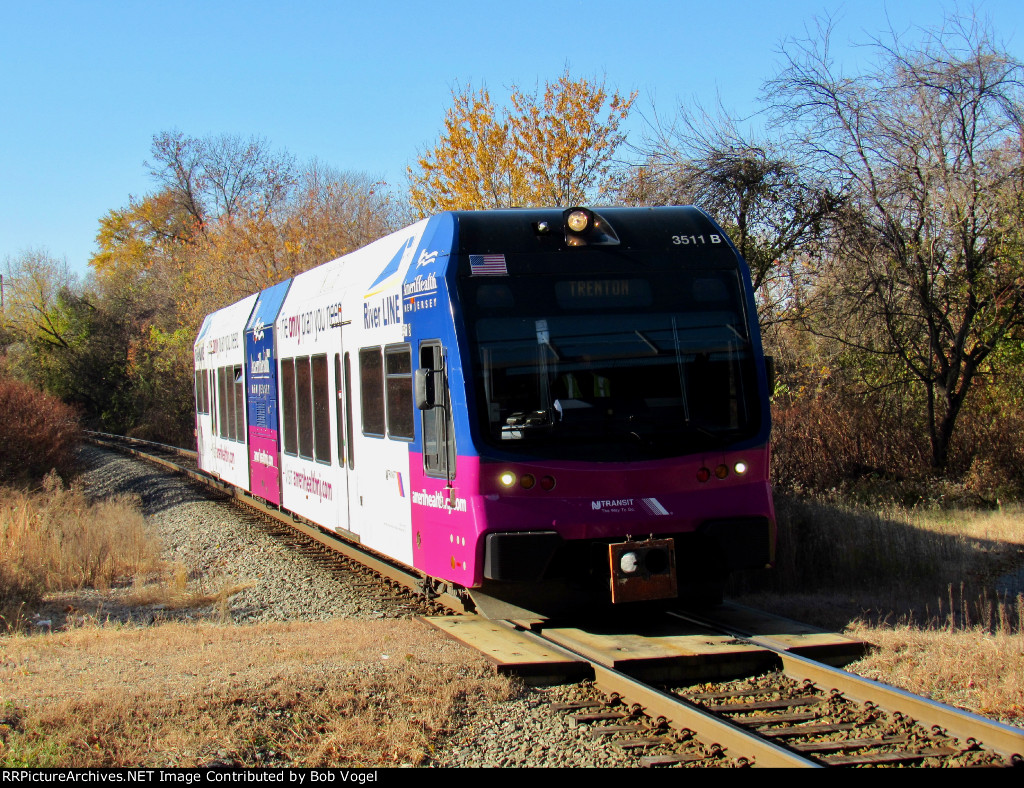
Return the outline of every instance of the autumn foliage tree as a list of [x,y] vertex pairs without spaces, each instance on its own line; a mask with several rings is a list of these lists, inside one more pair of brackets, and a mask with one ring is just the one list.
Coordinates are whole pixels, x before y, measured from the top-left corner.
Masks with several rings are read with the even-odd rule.
[[497,108],[485,87],[476,92],[469,87],[452,91],[452,103],[445,115],[444,132],[434,147],[423,153],[408,171],[411,204],[423,216],[439,211],[582,204],[590,201],[608,176],[614,154],[626,137],[620,128],[636,98],[635,92],[627,96],[607,89],[605,80],[573,79],[567,70],[557,81],[546,83],[543,91],[528,92],[513,86],[509,106]]
[[175,131],[154,136],[151,162],[147,165],[158,186],[155,192],[109,212],[100,222],[96,254],[91,262],[101,311],[109,308],[126,339],[118,343],[125,357],[120,377],[129,393],[130,412],[109,428],[172,442],[186,443],[192,434],[192,342],[205,315],[241,298],[357,248],[395,229],[401,207],[383,184],[363,174],[336,171],[315,162],[300,170],[288,154],[272,151],[265,141],[227,136],[197,139]]

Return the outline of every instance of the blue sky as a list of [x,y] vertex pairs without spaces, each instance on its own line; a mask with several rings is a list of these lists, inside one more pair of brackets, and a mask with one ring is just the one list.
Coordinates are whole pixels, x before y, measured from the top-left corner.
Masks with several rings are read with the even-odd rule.
[[[762,81],[776,71],[782,39],[800,35],[815,16],[833,15],[841,57],[854,67],[865,51],[848,45],[892,27],[897,30],[936,26],[957,4],[930,0],[791,1],[591,0],[456,0],[428,3],[421,0],[246,2],[176,0],[172,2],[0,0],[0,261],[29,249],[44,249],[84,274],[101,216],[154,189],[144,166],[154,134],[175,129],[194,137],[225,134],[260,137],[304,163],[314,158],[337,169],[367,172],[404,189],[406,166],[437,138],[454,85],[487,86],[498,102],[512,83],[528,88],[558,77],[567,66],[575,77],[606,77],[610,87],[639,93],[638,110],[670,117],[681,102],[699,101],[741,111],[752,110]],[[984,0],[960,8],[988,18],[1007,51],[1024,61],[1024,1]],[[638,136],[642,121],[636,116],[630,130]]]

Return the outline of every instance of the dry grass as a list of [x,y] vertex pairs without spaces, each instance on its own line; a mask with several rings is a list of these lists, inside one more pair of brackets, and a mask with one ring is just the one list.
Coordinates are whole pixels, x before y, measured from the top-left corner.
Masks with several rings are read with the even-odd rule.
[[848,628],[848,632],[874,644],[876,648],[871,655],[847,667],[856,673],[948,704],[967,709],[1016,725],[1024,724],[1024,634],[1004,632],[993,634],[984,629],[962,630],[937,629],[906,625],[880,627],[858,623]]
[[454,729],[465,705],[475,699],[507,699],[516,689],[465,649],[427,626],[411,621],[338,621],[322,623],[278,624],[240,627],[170,624],[139,630],[87,627],[42,637],[10,636],[0,641],[0,732],[0,766],[128,767],[133,766],[195,766],[221,757],[242,765],[355,766],[418,764],[429,756],[432,740]]
[[[1015,600],[998,597],[994,582],[1005,572],[1024,563],[1024,513],[1019,508],[996,512],[887,509],[879,512],[831,501],[807,500],[781,496],[776,501],[779,528],[777,566],[772,572],[750,574],[734,579],[733,595],[810,595],[832,600],[827,609],[845,609],[848,616],[887,620],[914,616],[924,624],[953,613],[962,627],[969,628],[984,623],[999,626],[999,606],[1011,608],[1001,616],[1016,622]],[[849,603],[836,605],[844,597]]]
[[66,489],[52,473],[47,479],[41,492],[31,493],[9,488],[0,489],[0,628],[16,628],[22,623],[20,610],[37,603],[46,592],[86,587],[104,589],[160,569],[160,546],[147,529],[142,516],[133,501],[121,497],[92,503],[78,488]]
[[779,520],[779,567],[771,576],[760,574],[738,579],[733,592],[747,604],[866,639],[878,647],[871,656],[849,667],[853,672],[1017,725],[1024,723],[1024,596],[996,592],[997,581],[1004,573],[1024,566],[1024,511],[1017,507],[1000,511],[910,510],[893,507],[877,512],[829,501],[811,501],[782,497],[777,500]]
[[212,583],[216,590],[208,590],[190,583],[187,570],[182,565],[174,565],[158,573],[135,578],[131,591],[125,598],[123,604],[130,606],[159,606],[165,609],[174,610],[199,608],[215,605],[222,607],[222,617],[226,622],[230,618],[227,607],[231,597],[252,586],[253,582],[237,583]]
[[219,605],[224,619],[229,619],[227,608],[230,597],[247,588],[249,584],[217,583],[217,578],[208,578],[202,583],[191,583],[187,570],[179,565],[168,565],[160,559],[161,545],[148,528],[135,500],[122,496],[91,502],[79,488],[65,488],[55,475],[48,476],[42,491],[33,493],[0,487],[0,630],[23,630],[29,623],[24,611],[39,607],[44,596],[80,589],[125,589],[109,600],[119,607],[159,606],[170,611]]

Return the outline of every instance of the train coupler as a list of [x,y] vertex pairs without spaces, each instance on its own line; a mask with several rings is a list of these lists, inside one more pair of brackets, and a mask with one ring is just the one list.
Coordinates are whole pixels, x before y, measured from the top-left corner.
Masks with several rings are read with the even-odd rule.
[[650,539],[643,541],[628,541],[609,545],[609,554],[611,597],[613,604],[674,598],[678,595],[675,554],[675,544],[673,539]]

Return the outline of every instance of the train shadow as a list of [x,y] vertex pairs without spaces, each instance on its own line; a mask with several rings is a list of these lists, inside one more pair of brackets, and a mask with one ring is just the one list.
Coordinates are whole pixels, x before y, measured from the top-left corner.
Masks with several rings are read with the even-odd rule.
[[[157,514],[183,504],[202,501],[226,499],[224,494],[204,489],[197,484],[182,483],[183,479],[162,469],[158,469],[114,451],[91,446],[82,446],[79,456],[82,470],[89,474],[89,485],[86,491],[90,497],[97,499],[125,495],[139,500],[143,515]],[[132,463],[134,469],[130,474],[123,471],[123,463]]]
[[1024,511],[889,513],[777,494],[778,543],[775,568],[734,574],[726,590],[729,598],[836,631],[856,622],[964,629],[986,628],[992,631],[1019,631],[1024,613],[1024,590],[1017,579],[1024,564]]

